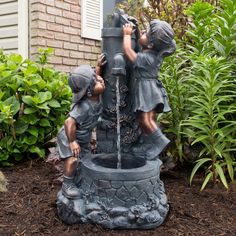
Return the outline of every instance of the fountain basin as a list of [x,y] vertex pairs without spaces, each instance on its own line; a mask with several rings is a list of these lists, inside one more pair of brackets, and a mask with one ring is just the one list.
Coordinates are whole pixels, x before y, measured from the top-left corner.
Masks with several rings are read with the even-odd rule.
[[162,224],[168,212],[169,207],[167,202],[167,198],[165,194],[163,184],[159,177],[161,160],[147,161],[139,157],[133,156],[129,154],[122,155],[122,160],[121,169],[116,169],[117,159],[116,154],[97,154],[86,156],[81,162],[75,182],[81,191],[81,196],[77,199],[68,199],[63,196],[61,192],[58,193],[58,198],[57,205],[60,218],[67,223],[72,224],[81,222],[98,224],[106,228],[136,228],[145,229],[157,227]]

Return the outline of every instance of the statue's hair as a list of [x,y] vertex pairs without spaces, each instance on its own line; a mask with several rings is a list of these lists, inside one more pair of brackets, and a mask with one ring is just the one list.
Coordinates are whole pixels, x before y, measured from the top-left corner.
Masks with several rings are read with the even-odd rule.
[[167,22],[155,19],[150,22],[150,29],[148,33],[148,35],[149,43],[153,45],[153,49],[158,52],[162,52],[163,56],[167,56],[172,54],[175,51],[176,47],[175,41],[174,38],[174,32],[171,26]]

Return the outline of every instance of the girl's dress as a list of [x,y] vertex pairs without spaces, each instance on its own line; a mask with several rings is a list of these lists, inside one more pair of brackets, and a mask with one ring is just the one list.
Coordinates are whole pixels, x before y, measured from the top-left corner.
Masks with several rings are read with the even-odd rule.
[[157,113],[164,112],[169,112],[171,109],[168,102],[168,97],[165,89],[161,81],[158,79],[159,75],[158,75],[163,59],[160,55],[152,51],[142,52],[137,53],[137,57],[134,63],[133,76],[133,82],[131,86],[133,95],[133,111],[136,112],[140,111],[144,112],[148,112],[154,109]]

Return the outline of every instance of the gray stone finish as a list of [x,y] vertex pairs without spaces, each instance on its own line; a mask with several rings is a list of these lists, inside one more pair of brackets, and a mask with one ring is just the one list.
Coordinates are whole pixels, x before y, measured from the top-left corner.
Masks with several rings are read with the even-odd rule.
[[[81,195],[75,199],[69,199],[63,195],[62,191],[58,191],[57,202],[58,215],[66,224],[87,223],[92,223],[100,225],[105,228],[116,229],[150,229],[160,226],[164,221],[168,213],[169,207],[164,190],[164,186],[160,178],[160,167],[162,163],[158,157],[150,161],[148,157],[144,158],[140,156],[132,154],[132,146],[138,140],[140,133],[140,129],[134,113],[132,109],[131,85],[132,67],[123,55],[122,43],[123,45],[122,24],[129,22],[135,26],[134,19],[130,20],[128,16],[122,12],[113,13],[113,19],[107,28],[102,29],[102,47],[103,51],[106,56],[107,63],[102,76],[105,82],[106,88],[102,96],[102,102],[103,110],[97,128],[97,150],[98,154],[88,154],[82,157],[75,175],[74,182],[81,192]],[[117,133],[120,133],[121,140],[121,168],[117,168]],[[116,83],[118,78],[119,80],[120,100],[119,113],[119,119],[117,118],[116,103]],[[138,51],[137,39],[135,34],[132,34],[132,47],[136,51]],[[117,124],[117,120],[120,120],[120,132],[116,132]]]
[[[143,229],[147,229],[156,227],[162,224],[165,219],[169,209],[162,181],[158,178],[156,174],[160,169],[161,162],[159,159],[151,161],[146,161],[145,165],[141,167],[132,169],[132,171],[123,169],[105,168],[94,164],[94,160],[102,155],[89,155],[81,160],[80,172],[79,173],[81,181],[76,184],[83,190],[82,197],[78,199],[68,199],[63,195],[61,191],[58,194],[57,205],[59,217],[65,222],[69,224],[82,223],[93,223],[98,224],[106,228]],[[149,177],[145,174],[145,179],[139,179],[147,170],[149,166]],[[97,174],[92,175],[93,171],[98,173],[100,173],[101,179],[99,179]],[[112,176],[115,172],[116,174],[117,181],[113,180]],[[139,172],[139,175],[135,175],[137,180],[133,177],[133,172]],[[93,183],[89,185],[87,183],[87,179]],[[139,157],[134,157],[134,162],[137,158]],[[122,177],[124,172],[126,177]],[[90,171],[88,176],[88,168]],[[119,171],[121,175],[117,175]]]

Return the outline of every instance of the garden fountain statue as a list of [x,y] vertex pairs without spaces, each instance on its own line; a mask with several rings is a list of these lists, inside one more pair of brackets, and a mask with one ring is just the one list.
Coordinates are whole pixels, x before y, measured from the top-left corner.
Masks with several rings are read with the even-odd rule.
[[[160,170],[161,162],[158,157],[151,160],[149,160],[132,152],[132,148],[138,141],[140,134],[140,128],[131,107],[131,94],[130,89],[132,81],[131,78],[133,73],[131,64],[125,58],[123,54],[123,35],[122,26],[128,22],[135,26],[135,21],[131,18],[121,11],[116,11],[108,21],[109,25],[102,30],[102,48],[103,52],[106,56],[107,62],[103,72],[106,88],[102,98],[103,108],[103,112],[97,128],[97,154],[89,154],[82,158],[78,166],[79,171],[75,179],[75,183],[78,187],[81,193],[79,197],[75,199],[67,199],[60,190],[58,194],[57,207],[59,216],[64,222],[69,224],[82,223],[93,223],[98,224],[106,228],[131,229],[147,229],[156,227],[162,224],[168,213],[169,207],[163,184],[160,178]],[[138,50],[137,39],[135,33],[132,36],[132,47],[134,51]]]

